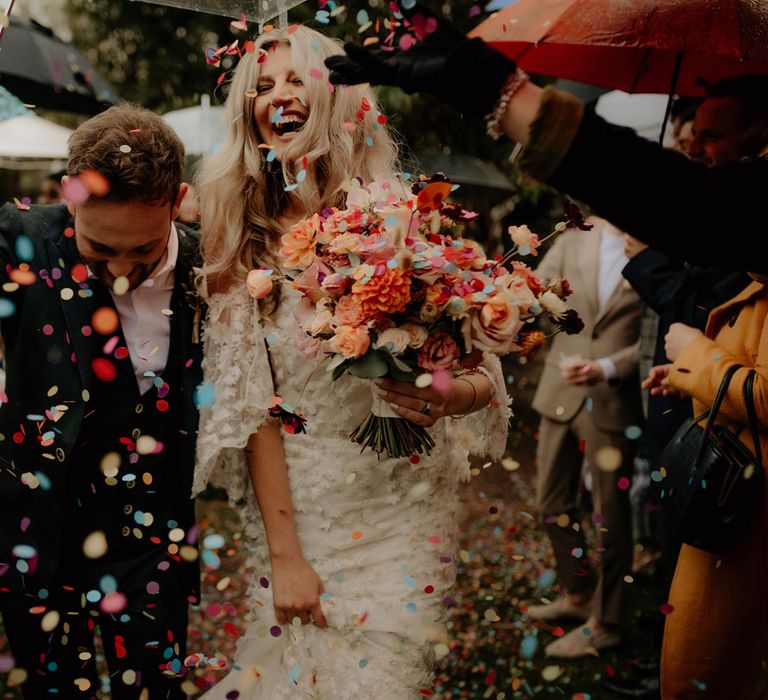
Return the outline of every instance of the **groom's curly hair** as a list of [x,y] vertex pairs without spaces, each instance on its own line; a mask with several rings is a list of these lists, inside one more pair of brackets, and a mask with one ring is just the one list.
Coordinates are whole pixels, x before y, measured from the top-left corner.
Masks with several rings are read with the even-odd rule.
[[89,171],[99,172],[109,183],[109,191],[99,198],[103,201],[124,202],[138,202],[146,204],[163,204],[174,201],[179,191],[184,169],[184,146],[172,128],[152,112],[128,102],[112,107],[85,122],[70,136],[67,174],[73,176]]

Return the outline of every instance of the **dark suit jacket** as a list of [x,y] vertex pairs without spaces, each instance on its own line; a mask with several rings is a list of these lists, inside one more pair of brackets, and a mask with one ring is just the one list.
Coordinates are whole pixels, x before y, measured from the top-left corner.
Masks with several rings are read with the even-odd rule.
[[[95,304],[88,294],[87,284],[73,279],[73,266],[81,262],[72,236],[71,220],[64,205],[36,206],[25,213],[8,204],[0,212],[0,328],[5,345],[7,383],[0,414],[0,589],[15,589],[14,583],[32,589],[44,584],[57,567],[64,510],[66,471],[78,467],[69,460],[86,411],[89,388],[94,383],[90,347],[82,328],[90,325]],[[198,418],[192,395],[201,380],[201,345],[192,343],[194,311],[186,305],[179,324],[181,355],[185,364],[182,382],[184,429],[180,451],[183,461],[183,482],[178,486],[191,493],[195,440]],[[193,290],[192,268],[196,261],[198,242],[197,235],[177,224],[180,246],[174,284]],[[35,576],[14,577],[17,545],[30,545],[37,553]]]

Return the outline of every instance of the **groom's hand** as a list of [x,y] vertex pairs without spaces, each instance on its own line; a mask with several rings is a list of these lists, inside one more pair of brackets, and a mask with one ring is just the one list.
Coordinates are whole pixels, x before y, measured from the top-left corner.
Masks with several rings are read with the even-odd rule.
[[451,23],[434,15],[423,6],[416,4],[411,10],[400,10],[415,30],[418,38],[417,43],[407,50],[367,49],[351,43],[345,43],[346,56],[331,56],[325,62],[330,71],[330,82],[337,84],[350,84],[367,83],[398,86],[409,93],[429,92],[464,112],[486,115],[493,109],[507,76],[515,71],[517,65],[505,56],[486,45],[480,38],[469,39]]

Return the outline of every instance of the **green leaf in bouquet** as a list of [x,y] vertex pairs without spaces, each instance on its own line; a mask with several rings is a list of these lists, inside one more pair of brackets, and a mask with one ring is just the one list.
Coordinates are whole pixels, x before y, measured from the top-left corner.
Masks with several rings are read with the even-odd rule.
[[353,360],[348,360],[347,370],[349,373],[360,378],[371,379],[382,377],[386,375],[388,370],[387,355],[384,351],[377,349],[369,349],[367,353],[361,357]]
[[413,383],[415,379],[416,375],[415,371],[404,362],[390,353],[387,353],[388,373],[391,378],[398,382]]
[[343,358],[343,356],[338,356],[341,357],[341,361],[333,367],[332,372],[332,380],[335,381],[339,379],[344,373],[348,368],[350,364],[350,360]]

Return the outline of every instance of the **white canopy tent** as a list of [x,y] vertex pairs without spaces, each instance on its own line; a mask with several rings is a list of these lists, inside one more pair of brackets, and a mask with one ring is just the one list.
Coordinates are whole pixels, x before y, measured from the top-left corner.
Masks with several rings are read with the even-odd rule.
[[15,170],[34,170],[47,169],[67,160],[67,141],[73,131],[35,115],[31,114],[0,121],[0,168]]
[[201,105],[172,111],[161,116],[171,126],[183,142],[187,156],[195,156],[206,155],[219,149],[223,142],[227,131],[224,119],[224,107],[210,105],[210,99],[208,95],[202,95]]

